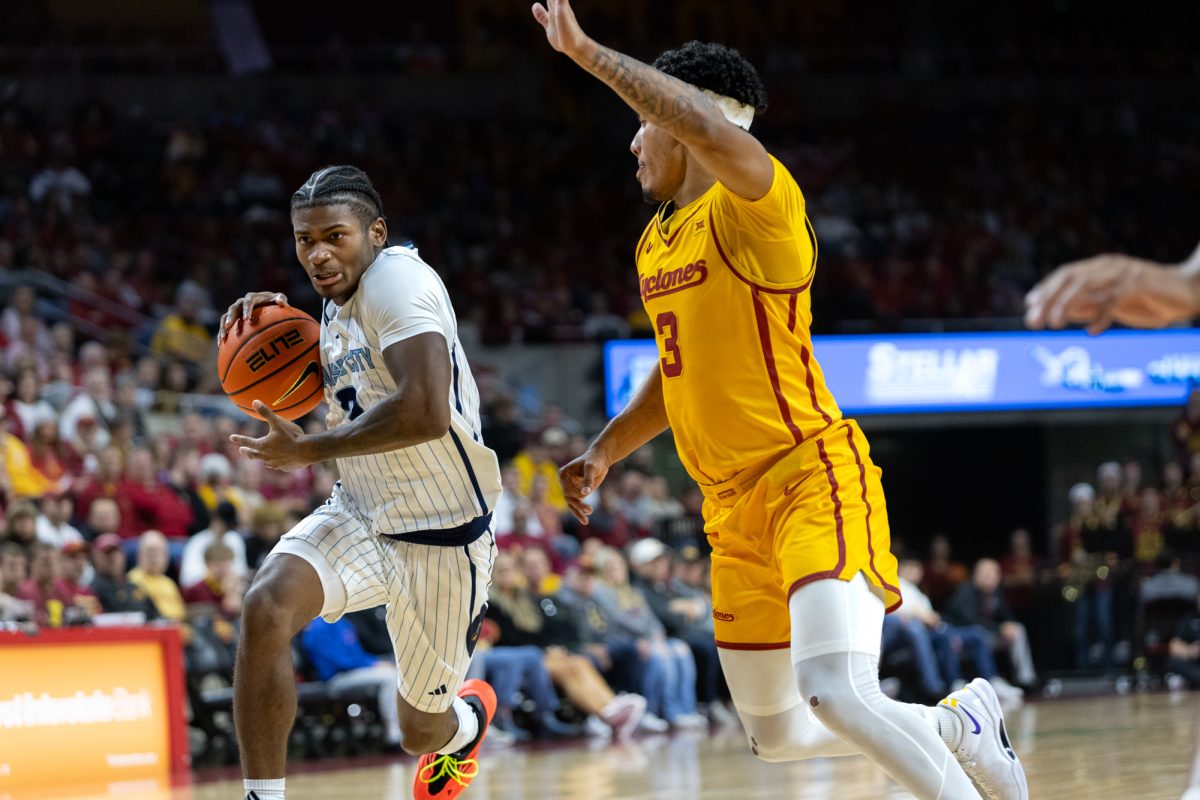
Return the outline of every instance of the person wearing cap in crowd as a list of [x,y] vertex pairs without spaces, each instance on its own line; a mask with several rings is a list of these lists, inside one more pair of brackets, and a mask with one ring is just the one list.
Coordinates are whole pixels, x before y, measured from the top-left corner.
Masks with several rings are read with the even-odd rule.
[[88,618],[101,612],[100,604],[90,586],[96,574],[90,560],[90,545],[81,539],[76,541],[69,541],[59,549],[59,561],[61,569],[61,582],[67,595],[71,597],[74,605],[86,610]]
[[240,511],[242,500],[239,490],[233,485],[233,471],[228,458],[218,453],[207,453],[200,460],[200,478],[196,491],[210,514],[216,511],[219,504],[226,501],[231,504]]
[[113,613],[141,612],[148,621],[159,617],[158,611],[144,591],[128,580],[126,569],[127,560],[121,545],[122,539],[114,533],[106,533],[99,536],[93,544],[93,561],[97,574],[91,586],[104,612]]
[[179,569],[179,582],[181,586],[188,587],[203,580],[206,571],[204,554],[211,544],[220,542],[230,549],[232,560],[231,569],[238,578],[244,579],[248,572],[244,540],[237,531],[238,517],[236,508],[230,502],[221,502],[216,506],[215,511],[211,516],[209,527],[188,539],[183,551]]
[[665,544],[657,539],[647,538],[635,542],[628,550],[634,585],[641,589],[654,613],[662,623],[668,637],[684,642],[691,651],[696,667],[696,698],[702,709],[712,710],[712,716],[722,721],[732,721],[732,713],[720,705],[717,692],[720,673],[719,655],[715,642],[711,600],[672,576],[672,554]]
[[69,492],[65,490],[52,490],[43,495],[41,501],[41,511],[36,520],[36,531],[37,539],[62,550],[67,544],[83,542],[83,534],[70,523],[73,514],[74,502]]
[[151,600],[163,618],[182,623],[185,616],[185,605],[179,586],[165,573],[169,564],[168,541],[162,531],[148,530],[138,538],[137,567],[128,572],[128,580],[143,591]]

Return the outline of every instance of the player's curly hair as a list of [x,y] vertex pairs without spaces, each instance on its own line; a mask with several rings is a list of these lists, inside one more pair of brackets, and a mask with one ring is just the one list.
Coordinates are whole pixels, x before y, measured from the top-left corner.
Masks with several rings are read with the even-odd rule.
[[716,43],[708,43],[692,40],[675,49],[664,52],[654,61],[653,66],[664,73],[695,86],[732,98],[755,109],[757,115],[767,110],[767,100],[765,88],[754,66],[738,50]]
[[344,204],[350,207],[365,227],[384,215],[381,198],[366,173],[357,167],[346,165],[324,167],[314,172],[303,185],[291,196],[291,210],[339,204]]

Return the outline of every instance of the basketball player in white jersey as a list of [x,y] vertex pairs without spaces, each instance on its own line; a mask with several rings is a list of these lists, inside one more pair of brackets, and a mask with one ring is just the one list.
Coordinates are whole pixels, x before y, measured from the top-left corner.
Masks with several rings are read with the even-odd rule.
[[[1041,281],[1026,297],[1026,323],[1033,328],[1060,328],[1067,324],[1083,323],[1091,334],[1099,334],[1115,322],[1137,328],[1157,328],[1200,316],[1200,245],[1187,260],[1179,264],[1163,264],[1120,254],[1105,254],[1062,266]],[[1200,800],[1200,708],[1194,734],[1195,744],[1188,787],[1180,800]]]
[[[286,534],[270,554],[246,596],[234,684],[234,712],[248,799],[282,800],[287,739],[296,714],[290,639],[317,615],[331,622],[350,611],[386,604],[398,671],[398,701],[404,750],[421,757],[413,790],[417,798],[455,799],[477,773],[476,756],[495,708],[495,694],[482,680],[463,682],[482,623],[495,548],[490,515],[501,491],[497,457],[481,440],[477,389],[458,338],[454,312],[441,279],[411,248],[386,246],[387,228],[379,196],[365,173],[351,166],[319,169],[292,197],[291,210],[297,256],[323,301],[320,362],[330,411],[327,431],[311,435],[256,402],[270,429],[262,438],[231,436],[243,454],[279,471],[297,469],[319,461],[336,460],[340,478],[329,500]],[[260,304],[287,302],[281,294],[257,291],[232,304],[222,320],[221,337]]]

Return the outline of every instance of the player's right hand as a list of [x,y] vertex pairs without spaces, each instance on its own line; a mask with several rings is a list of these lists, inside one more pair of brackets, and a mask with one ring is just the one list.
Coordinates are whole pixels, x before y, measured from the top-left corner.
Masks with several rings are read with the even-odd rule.
[[597,489],[604,479],[611,465],[606,456],[590,447],[586,452],[560,469],[559,474],[566,501],[572,513],[581,524],[588,525],[588,519],[593,510],[584,500]]
[[254,307],[274,302],[279,305],[287,305],[287,297],[283,293],[275,292],[261,292],[249,292],[243,297],[231,304],[225,314],[221,317],[217,340],[218,346],[222,343],[227,331],[243,319],[248,319]]
[[588,38],[581,28],[570,5],[569,0],[546,0],[545,7],[540,3],[533,4],[532,13],[537,22],[543,26],[550,44],[556,50],[571,57],[582,49]]

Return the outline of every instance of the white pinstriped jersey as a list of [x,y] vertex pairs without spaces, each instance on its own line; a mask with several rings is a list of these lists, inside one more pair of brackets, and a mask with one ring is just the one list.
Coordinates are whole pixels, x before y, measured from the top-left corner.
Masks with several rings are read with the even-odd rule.
[[388,346],[428,331],[443,335],[452,365],[452,382],[448,398],[451,411],[451,428],[443,438],[389,452],[337,459],[342,486],[361,513],[371,521],[375,534],[404,534],[453,528],[490,512],[502,492],[496,454],[482,443],[478,391],[457,334],[457,321],[443,282],[411,247],[391,247],[383,250],[362,276],[358,289],[343,307],[326,300],[322,311],[321,354],[326,400],[332,412],[332,427],[352,420],[396,390],[381,354]]

